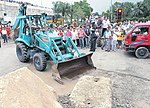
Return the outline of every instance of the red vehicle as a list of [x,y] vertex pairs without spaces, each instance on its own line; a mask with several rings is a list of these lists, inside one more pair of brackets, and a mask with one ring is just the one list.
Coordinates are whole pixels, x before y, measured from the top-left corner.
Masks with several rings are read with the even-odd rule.
[[126,34],[124,44],[124,50],[128,52],[134,52],[136,57],[139,58],[143,59],[148,57],[150,52],[150,23],[140,23],[138,24],[137,24]]

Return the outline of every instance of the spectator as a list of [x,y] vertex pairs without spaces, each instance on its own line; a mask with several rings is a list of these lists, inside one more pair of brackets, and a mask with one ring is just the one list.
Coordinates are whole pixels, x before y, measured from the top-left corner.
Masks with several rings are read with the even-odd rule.
[[58,29],[56,27],[53,32],[55,35],[58,35]]
[[101,46],[101,42],[102,30],[102,18],[100,17],[98,17],[97,26],[97,28],[99,32],[100,37],[97,39],[97,46]]
[[90,35],[90,29],[88,25],[85,33],[85,46],[88,47],[89,47]]
[[84,39],[85,35],[84,31],[82,27],[80,27],[80,29],[78,31],[79,43],[81,48],[84,48]]
[[112,34],[112,40],[113,38],[112,43],[112,51],[116,51],[117,40],[117,36],[113,31]]
[[59,36],[63,37],[63,35],[64,35],[62,30],[60,29],[58,33]]
[[77,38],[78,34],[76,30],[74,29],[76,28],[73,28],[72,33],[72,38],[73,42],[77,45]]
[[92,31],[90,39],[91,43],[90,50],[91,51],[95,52],[96,46],[97,35],[95,33],[95,29],[90,30]]
[[69,26],[66,32],[66,37],[70,37],[71,39],[72,35],[71,31]]
[[5,43],[9,42],[7,40],[7,32],[5,26],[2,30],[2,36],[4,40],[4,44]]
[[72,39],[72,34],[70,28],[71,27],[68,27],[66,33],[66,42],[69,47],[70,45],[69,39]]
[[109,43],[110,45],[109,41],[111,41],[111,37],[110,39],[111,35],[111,28],[109,27],[108,26],[107,31],[105,31],[104,36],[104,41],[101,48],[103,51],[104,47],[106,51],[109,51],[110,49]]
[[104,33],[107,29],[107,28],[110,24],[109,19],[108,21],[107,17],[104,17],[104,19],[102,23],[103,27],[102,25],[103,28],[102,31],[102,35],[103,37]]
[[101,17],[98,17],[97,26],[98,32],[99,30],[99,34],[101,37],[102,29],[102,21]]

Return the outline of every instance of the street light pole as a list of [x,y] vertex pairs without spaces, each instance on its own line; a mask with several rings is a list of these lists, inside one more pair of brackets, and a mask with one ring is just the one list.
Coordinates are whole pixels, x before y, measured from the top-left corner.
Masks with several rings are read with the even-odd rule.
[[43,5],[42,2],[42,0],[41,1],[41,7]]
[[111,1],[111,22],[113,18],[112,19],[113,15],[113,13],[112,10],[113,12],[112,5],[112,0]]

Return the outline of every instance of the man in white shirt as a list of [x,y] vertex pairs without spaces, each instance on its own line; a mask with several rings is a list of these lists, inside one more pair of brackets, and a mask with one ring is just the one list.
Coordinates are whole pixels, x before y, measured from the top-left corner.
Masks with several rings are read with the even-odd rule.
[[113,30],[112,35],[113,36],[112,39],[113,39],[112,42],[112,51],[116,51],[117,39],[117,34],[113,33],[115,32]]
[[104,19],[102,23],[103,24],[102,28],[103,27],[102,31],[102,35],[103,37],[104,33],[107,29],[110,24],[109,19],[108,21],[107,17],[104,17]]
[[5,26],[2,30],[2,36],[4,40],[4,44],[6,42],[7,43],[8,42],[7,39],[7,32]]
[[78,33],[75,29],[74,27],[72,31],[71,30],[72,35],[72,39],[77,46],[77,39]]

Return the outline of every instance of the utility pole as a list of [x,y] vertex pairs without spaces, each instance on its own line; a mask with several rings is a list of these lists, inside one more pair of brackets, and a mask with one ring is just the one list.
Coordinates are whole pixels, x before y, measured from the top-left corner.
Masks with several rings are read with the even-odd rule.
[[113,18],[113,10],[112,7],[113,9],[112,5],[113,7],[112,0],[111,1],[111,22]]
[[41,1],[41,7],[42,5],[42,0]]

